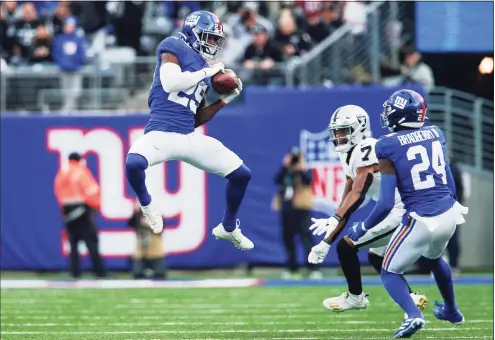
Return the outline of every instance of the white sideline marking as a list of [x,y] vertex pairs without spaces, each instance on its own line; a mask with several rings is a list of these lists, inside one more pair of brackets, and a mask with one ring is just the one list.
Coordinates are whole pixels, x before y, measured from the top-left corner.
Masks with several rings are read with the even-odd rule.
[[[7,327],[72,327],[76,326],[95,327],[104,326],[111,327],[109,326],[120,327],[138,327],[161,326],[190,326],[192,322],[148,322],[126,323],[55,323],[2,323],[2,326]],[[203,326],[214,325],[233,326],[260,325],[284,325],[297,323],[298,324],[312,325],[319,324],[319,322],[311,321],[303,321],[299,322],[295,321],[290,322],[280,321],[263,321],[254,323],[238,321],[240,322],[194,322],[193,325]],[[360,320],[348,321],[334,320],[335,323],[344,324],[382,324],[384,325],[389,324],[397,324],[397,321],[371,321]],[[493,320],[469,320],[465,323],[493,323]]]
[[[1,332],[4,334],[40,335],[45,334],[74,335],[97,334],[171,334],[175,334],[179,333],[183,334],[220,333],[267,333],[271,332],[276,333],[291,333],[314,332],[341,332],[346,333],[355,332],[360,333],[373,331],[374,332],[390,332],[394,329],[377,328],[361,329],[338,329],[332,328],[330,329],[299,329],[277,330],[244,330],[240,329],[236,330],[165,330],[144,331],[98,331],[94,332],[86,331],[58,332],[28,331],[13,331]],[[492,328],[487,328],[452,327],[448,328],[425,328],[425,332],[451,331],[486,330],[492,330]]]
[[201,280],[183,280],[164,281],[142,280],[90,280],[68,281],[31,280],[0,280],[0,286],[2,290],[7,289],[98,289],[121,289],[144,288],[229,288],[250,287],[259,285],[262,280],[256,279],[203,279]]

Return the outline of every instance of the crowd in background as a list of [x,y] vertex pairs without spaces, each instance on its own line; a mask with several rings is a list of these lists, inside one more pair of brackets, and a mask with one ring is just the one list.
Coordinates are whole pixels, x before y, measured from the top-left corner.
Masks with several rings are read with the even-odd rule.
[[[62,110],[69,111],[79,108],[87,94],[88,82],[83,80],[95,72],[85,65],[98,65],[100,75],[117,61],[132,65],[138,57],[155,56],[157,46],[161,40],[180,31],[186,16],[190,13],[201,9],[214,12],[222,21],[227,38],[225,47],[216,58],[235,71],[245,84],[285,84],[285,74],[288,63],[297,63],[299,58],[311,50],[343,25],[350,27],[351,39],[344,39],[348,43],[347,50],[364,51],[369,43],[366,7],[369,1],[253,1],[235,2],[201,1],[2,1],[0,7],[0,53],[1,73],[26,67],[33,74],[44,69],[44,75],[60,75],[59,85],[42,85],[43,89],[61,89],[59,96]],[[149,72],[155,66],[141,60],[126,76],[131,78],[124,81],[121,73],[112,69],[113,80],[102,85],[113,90],[102,101],[109,105],[123,101],[118,95],[111,97],[123,88],[131,90],[131,96],[143,92],[149,87]],[[407,52],[412,55],[408,63],[405,57],[402,67],[388,63],[383,68],[383,81],[393,84],[411,80],[423,82],[429,90],[434,83],[431,71],[421,60],[421,55]],[[28,101],[36,104],[8,103],[18,108],[33,108],[40,100],[37,89],[41,86],[33,80]],[[362,80],[354,74],[344,79],[345,83],[369,83],[369,73]],[[340,72],[344,73],[358,64],[346,54],[346,62],[353,64],[342,68]],[[330,78],[322,69],[322,84]],[[11,89],[26,87],[12,83]]]
[[[60,36],[70,34],[78,37],[88,47],[84,52],[88,62],[103,49],[115,46],[132,47],[139,56],[154,55],[156,47],[160,40],[180,30],[184,18],[193,11],[203,9],[215,12],[224,21],[224,28],[229,38],[228,44],[221,57],[227,65],[240,63],[252,68],[261,60],[260,68],[269,68],[276,64],[304,54],[345,22],[355,24],[357,31],[366,27],[366,17],[364,13],[364,3],[360,2],[350,3],[335,1],[227,2],[203,1],[157,1],[153,2],[133,1],[100,1],[96,2],[62,1],[5,1],[1,3],[0,18],[0,34],[2,38],[0,49],[1,57],[7,64],[13,66],[39,63],[56,62],[59,55]],[[65,25],[68,21],[76,27],[65,30]]]

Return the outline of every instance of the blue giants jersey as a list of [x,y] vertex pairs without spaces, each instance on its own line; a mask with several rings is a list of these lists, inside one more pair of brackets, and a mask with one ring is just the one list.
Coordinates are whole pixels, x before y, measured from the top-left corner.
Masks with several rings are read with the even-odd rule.
[[456,201],[447,184],[447,170],[449,172],[445,140],[442,130],[435,126],[427,126],[419,129],[409,130],[404,130],[381,137],[375,147],[377,158],[390,160],[394,165],[396,172],[398,190],[408,213],[413,211],[422,216],[436,216],[450,209]]
[[210,83],[210,79],[205,79],[190,88],[181,91],[169,93],[165,92],[162,86],[160,79],[161,55],[164,53],[170,53],[174,55],[178,58],[182,72],[188,71],[193,72],[200,70],[208,66],[204,59],[185,42],[182,38],[173,36],[165,39],[160,43],[157,49],[157,63],[154,74],[153,82],[149,92],[148,103],[150,110],[150,119],[145,129],[145,133],[156,130],[159,131],[187,134],[194,131],[194,116],[198,107],[203,99],[206,90]]

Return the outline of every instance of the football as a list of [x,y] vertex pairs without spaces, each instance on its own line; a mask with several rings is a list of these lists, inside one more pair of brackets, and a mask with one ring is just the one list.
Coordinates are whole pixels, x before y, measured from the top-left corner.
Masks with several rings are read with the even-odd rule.
[[221,94],[226,94],[230,93],[238,87],[236,74],[230,70],[226,70],[228,71],[216,73],[211,79],[213,88],[216,93]]

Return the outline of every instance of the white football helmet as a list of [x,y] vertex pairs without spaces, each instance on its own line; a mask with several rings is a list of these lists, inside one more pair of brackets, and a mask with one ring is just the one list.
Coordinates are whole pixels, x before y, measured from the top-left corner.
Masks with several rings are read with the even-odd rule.
[[329,126],[330,136],[330,140],[334,145],[336,152],[348,152],[353,147],[359,143],[366,137],[371,137],[371,133],[368,113],[361,107],[354,105],[347,105],[339,108],[333,113]]

